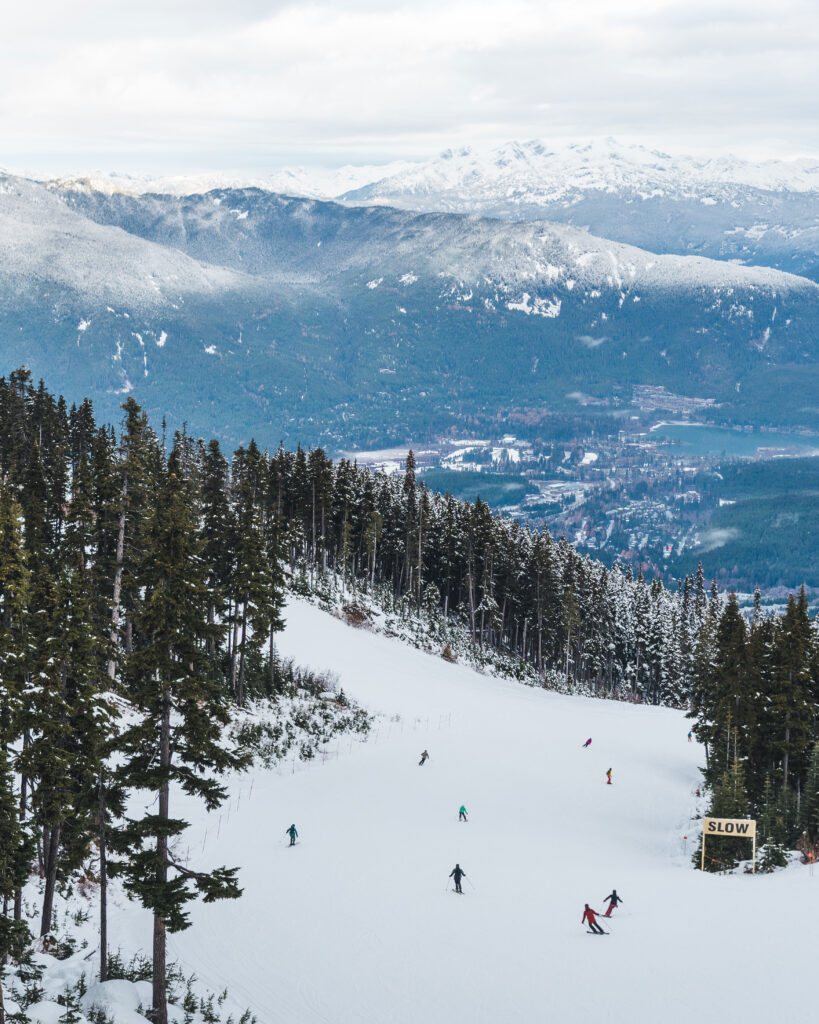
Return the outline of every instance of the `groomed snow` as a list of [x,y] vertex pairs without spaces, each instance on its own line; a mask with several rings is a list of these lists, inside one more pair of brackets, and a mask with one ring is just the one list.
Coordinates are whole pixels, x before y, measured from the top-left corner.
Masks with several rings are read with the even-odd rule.
[[[367,743],[344,740],[322,761],[253,773],[233,781],[230,811],[198,816],[187,841],[193,864],[240,864],[243,900],[193,908],[194,928],[171,938],[170,952],[215,992],[228,987],[236,1007],[250,1006],[262,1024],[419,1024],[626,1021],[630,1024],[793,1019],[810,1005],[815,967],[814,906],[819,884],[799,865],[772,876],[705,876],[690,869],[688,856],[697,830],[690,820],[702,750],[686,740],[689,723],[674,710],[567,697],[484,676],[371,633],[353,629],[301,601],[290,602],[280,650],[302,663],[335,670],[345,691],[381,714]],[[150,948],[150,923],[142,910],[118,908],[111,943]],[[585,901],[597,909],[614,886],[626,901],[612,920],[610,936],[591,937],[579,923]],[[468,874],[463,897],[446,891],[447,877],[457,860]],[[283,832],[295,821],[300,843],[290,850]],[[469,810],[469,823],[457,822],[461,802]],[[422,769],[417,760],[425,747],[431,758]],[[604,783],[610,766],[614,785]]]

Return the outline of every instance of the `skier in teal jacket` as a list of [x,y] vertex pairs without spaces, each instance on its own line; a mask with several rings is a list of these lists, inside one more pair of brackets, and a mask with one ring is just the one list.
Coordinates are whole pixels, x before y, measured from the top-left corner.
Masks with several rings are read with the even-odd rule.
[[290,846],[295,845],[298,834],[295,824],[291,824],[291,826],[285,832],[285,834],[290,836]]

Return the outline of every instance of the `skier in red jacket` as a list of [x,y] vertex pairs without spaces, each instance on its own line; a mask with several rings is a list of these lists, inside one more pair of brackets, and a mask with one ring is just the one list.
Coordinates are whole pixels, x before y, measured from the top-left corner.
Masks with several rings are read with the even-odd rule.
[[580,923],[588,923],[589,929],[591,932],[599,934],[605,934],[604,930],[599,925],[596,920],[597,912],[591,909],[588,904],[585,905],[584,913]]

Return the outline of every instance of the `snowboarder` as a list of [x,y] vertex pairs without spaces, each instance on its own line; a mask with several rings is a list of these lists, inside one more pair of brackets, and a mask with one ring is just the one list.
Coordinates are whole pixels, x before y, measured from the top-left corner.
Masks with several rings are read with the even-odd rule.
[[611,916],[612,912],[619,904],[623,902],[621,898],[618,895],[616,889],[613,889],[611,894],[603,899],[604,901],[608,901],[609,905],[604,915],[603,916],[607,918]]
[[425,762],[429,757],[428,751],[426,749],[421,753],[421,758],[419,762],[419,766],[423,766]]
[[612,784],[612,770],[613,769],[609,768],[606,773],[607,777],[607,784],[610,785]]
[[290,846],[295,845],[298,834],[295,824],[291,824],[291,825],[285,832],[285,834],[290,836]]
[[588,923],[590,932],[598,934],[605,934],[605,932],[599,925],[596,920],[597,912],[591,909],[588,904],[585,905],[584,913],[580,923]]
[[467,821],[467,812],[465,806],[461,805],[459,812],[459,821]]
[[465,876],[465,872],[460,868],[459,864],[456,863],[455,867],[450,874],[450,878],[454,877],[455,885],[455,891],[458,893],[462,893],[461,882],[461,878]]
[[592,741],[591,737],[587,739],[583,745],[584,749],[589,747],[591,745]]

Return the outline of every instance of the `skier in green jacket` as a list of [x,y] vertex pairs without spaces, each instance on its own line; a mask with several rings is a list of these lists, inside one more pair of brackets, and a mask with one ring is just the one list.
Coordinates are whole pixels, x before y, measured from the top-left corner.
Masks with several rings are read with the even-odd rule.
[[285,832],[285,834],[290,836],[290,846],[295,845],[298,834],[295,824],[291,824],[291,825]]
[[465,806],[461,805],[459,812],[459,821],[467,821],[467,812]]

